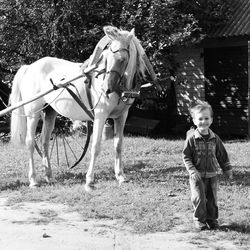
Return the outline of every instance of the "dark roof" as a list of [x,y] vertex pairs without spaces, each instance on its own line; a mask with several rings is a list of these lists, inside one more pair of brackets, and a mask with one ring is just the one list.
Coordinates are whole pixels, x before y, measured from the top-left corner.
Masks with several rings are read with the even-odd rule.
[[229,5],[230,13],[232,13],[230,18],[226,24],[215,28],[210,32],[209,37],[213,38],[214,37],[228,37],[239,36],[250,35],[250,0],[231,0]]

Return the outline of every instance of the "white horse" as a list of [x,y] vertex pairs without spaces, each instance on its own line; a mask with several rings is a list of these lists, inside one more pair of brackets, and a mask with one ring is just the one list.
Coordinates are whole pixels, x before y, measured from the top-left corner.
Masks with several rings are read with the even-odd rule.
[[[78,96],[88,112],[85,112],[65,88],[57,88],[55,87],[63,81],[72,79],[79,75],[83,72],[82,64],[51,57],[45,57],[29,65],[25,65],[20,68],[14,78],[10,100],[12,105],[24,100],[28,100],[34,96],[48,89],[53,85],[56,89],[48,94],[13,111],[11,118],[11,135],[12,141],[18,142],[23,145],[27,145],[29,152],[29,177],[30,187],[34,187],[38,185],[36,178],[36,174],[33,157],[35,133],[41,111],[46,104],[52,107],[48,112],[44,111],[44,119],[42,133],[42,164],[45,169],[46,181],[50,182],[52,177],[52,173],[48,155],[49,140],[54,126],[56,116],[58,113],[73,120],[79,120],[84,121],[93,120],[93,131],[90,162],[88,170],[86,174],[86,182],[85,187],[86,191],[91,191],[94,187],[94,166],[98,155],[100,151],[101,138],[104,125],[107,118],[114,118],[115,177],[121,185],[126,179],[123,170],[121,158],[123,137],[123,131],[129,108],[135,99],[130,97],[130,92],[135,86],[134,78],[139,76],[145,78],[147,70],[155,79],[155,75],[142,47],[134,34],[134,28],[129,32],[110,26],[104,27],[105,41],[108,41],[102,49],[100,55],[94,53],[84,65],[91,68],[92,64],[96,63],[95,69],[91,69],[86,76],[73,81],[69,88],[72,91]],[[89,95],[86,90],[86,83],[89,87]],[[89,117],[92,110],[94,118]],[[89,102],[88,95],[92,96]],[[101,50],[96,47],[95,51]],[[123,97],[126,92],[127,96]]]

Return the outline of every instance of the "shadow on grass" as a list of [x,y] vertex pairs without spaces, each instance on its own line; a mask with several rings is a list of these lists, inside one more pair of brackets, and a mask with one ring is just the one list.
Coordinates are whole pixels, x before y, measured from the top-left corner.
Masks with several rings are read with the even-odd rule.
[[[68,184],[84,184],[86,181],[86,174],[87,173],[66,171],[67,172],[59,173],[57,174],[55,178],[57,183]],[[115,178],[115,176],[114,171],[110,170],[104,170],[95,173],[95,182],[102,181],[107,181],[114,180]]]
[[224,176],[220,176],[220,180],[224,180],[226,182],[224,183],[229,183],[230,185],[243,186],[250,186],[250,173],[249,166],[234,166],[232,167],[233,171],[233,180],[231,181],[227,181]]
[[[86,180],[86,173],[78,172],[66,171],[62,171],[64,172],[60,172],[54,173],[54,180],[49,184],[43,179],[38,180],[38,187],[52,185],[58,184],[65,185],[85,184]],[[10,179],[9,181],[3,182],[0,183],[0,191],[13,190],[11,191],[17,190],[24,186],[28,187],[29,185],[28,179],[27,181],[20,181],[19,179],[15,180],[14,179]],[[95,174],[95,182],[102,181],[116,180],[115,179],[115,174],[111,171],[106,170],[108,171],[102,171]]]
[[[179,164],[173,167],[164,167],[164,163],[162,168],[156,168],[151,164],[146,161],[139,161],[135,164],[126,166],[124,170],[129,180],[129,181],[136,182],[140,183],[145,181],[150,182],[168,182],[171,178],[179,182],[188,182],[188,175],[184,167]],[[78,171],[72,170],[68,170],[66,171],[54,173],[55,182],[63,185],[84,184],[86,180],[86,173]],[[246,166],[234,166],[233,169],[235,169],[234,174],[234,178],[232,182],[222,181],[226,179],[222,176],[219,176],[221,185],[250,186],[250,173]],[[95,182],[106,181],[111,181],[115,180],[115,175],[113,167],[109,167],[98,171],[95,169]],[[23,186],[29,186],[28,179],[27,181],[11,179],[7,181],[0,184],[0,191],[9,190],[16,190]],[[48,185],[45,181],[41,180],[39,184],[42,185]]]
[[[126,174],[130,181],[136,182],[140,182],[145,180],[155,182],[168,182],[170,178],[180,182],[187,182],[189,177],[184,166],[178,164],[173,167],[164,167],[164,163],[162,168],[154,168],[154,166],[146,161],[139,161],[135,164],[126,166],[124,170]],[[68,170],[63,172],[59,172],[54,174],[56,182],[67,185],[68,184],[81,184],[85,183],[86,179],[86,173],[72,170]],[[219,176],[221,184],[225,183],[229,184],[249,186],[250,184],[250,172],[235,172],[234,179],[232,183],[222,181],[225,180],[224,176]],[[113,167],[109,167],[102,170],[95,170],[95,182],[106,181],[111,181],[115,180],[115,175]],[[234,169],[238,169],[235,166]]]
[[[183,175],[184,168],[179,166],[167,168],[156,168],[145,161],[140,161],[133,165],[128,165],[124,170],[126,176],[128,177],[129,181],[138,182],[145,180],[157,182],[162,182],[167,181],[171,178],[182,179],[187,181],[188,177]],[[55,176],[56,181],[63,184],[76,183],[81,183],[79,184],[85,183],[86,179],[86,173],[69,171],[63,172],[58,172]],[[115,180],[115,175],[113,167],[109,167],[102,170],[95,170],[95,182],[106,181],[111,181]]]
[[220,228],[221,231],[226,231],[224,232],[233,231],[246,234],[250,234],[250,225],[242,224],[232,223],[228,225],[222,225]]
[[[63,185],[68,185],[72,184],[85,183],[85,173],[75,173],[71,172],[67,171],[69,172],[61,172],[56,174],[55,172],[54,177],[55,175],[54,181],[53,181],[49,184],[43,179],[38,180],[38,187],[44,186],[53,185],[56,183],[58,184],[59,183]],[[0,183],[0,191],[12,190],[12,191],[20,189],[22,187],[28,187],[29,185],[28,178],[27,181],[21,181],[18,179],[16,180],[12,179],[8,180],[8,181]]]
[[4,182],[6,183],[1,183],[0,187],[0,191],[13,190],[11,191],[18,190],[20,187],[25,186],[29,186],[29,183],[27,182],[23,182],[19,180],[14,180],[16,181],[12,180],[14,181]]
[[68,184],[69,182],[76,183],[82,183],[86,181],[85,173],[77,172],[65,171],[63,172],[59,172],[55,175],[55,179],[57,183],[64,183]]
[[178,165],[174,167],[164,167],[164,163],[162,168],[154,168],[154,166],[145,162],[141,161],[137,163],[137,164],[126,167],[125,172],[128,176],[129,175],[131,180],[136,180],[147,179],[151,181],[158,182],[162,182],[167,181],[171,178],[181,179],[186,180],[188,179],[188,176],[182,173],[185,171],[184,167]]

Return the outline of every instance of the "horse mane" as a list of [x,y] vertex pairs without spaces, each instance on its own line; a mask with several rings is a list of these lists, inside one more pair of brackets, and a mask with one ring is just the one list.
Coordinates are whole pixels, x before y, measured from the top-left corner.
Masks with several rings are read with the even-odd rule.
[[145,79],[146,77],[145,73],[147,70],[147,68],[144,61],[143,56],[145,53],[145,52],[139,40],[136,36],[133,36],[132,40],[136,48],[137,52],[137,65],[136,69],[137,67],[136,73],[140,76]]
[[[147,70],[147,68],[144,61],[143,56],[144,55],[146,54],[144,49],[143,48],[139,39],[134,35],[132,36],[131,42],[134,46],[136,50],[131,52],[136,53],[136,72],[135,74],[141,78],[146,78],[146,74],[145,73]],[[119,33],[114,33],[114,35],[115,39],[120,40],[126,40],[130,32],[125,30],[119,30],[118,29]],[[130,45],[130,51],[132,48],[131,47]]]
[[[134,34],[131,40],[131,41],[134,45],[136,49],[137,58],[136,69],[136,74],[141,77],[145,79],[146,78],[146,74],[145,73],[147,70],[147,68],[144,61],[143,56],[145,55],[145,51],[142,46],[140,41]],[[124,38],[127,38],[127,36],[130,32],[123,30],[121,30],[120,33],[121,35],[125,35],[126,37]],[[123,39],[123,37],[120,37],[120,39]]]

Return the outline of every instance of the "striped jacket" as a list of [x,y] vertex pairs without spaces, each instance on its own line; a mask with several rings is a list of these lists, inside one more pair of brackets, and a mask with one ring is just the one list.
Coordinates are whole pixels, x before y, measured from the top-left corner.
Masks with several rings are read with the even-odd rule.
[[232,169],[227,152],[221,140],[218,135],[211,130],[209,130],[209,135],[208,141],[204,139],[197,129],[193,133],[189,134],[185,141],[183,150],[182,155],[184,164],[190,175],[198,171],[202,177],[207,178],[213,177],[217,175],[221,167],[223,172],[230,171]]

